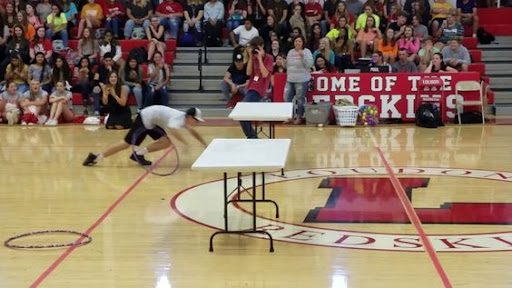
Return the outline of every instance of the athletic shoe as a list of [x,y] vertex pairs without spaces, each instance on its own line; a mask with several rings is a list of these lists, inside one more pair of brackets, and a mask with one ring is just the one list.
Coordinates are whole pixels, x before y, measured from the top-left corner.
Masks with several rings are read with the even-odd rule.
[[43,125],[50,126],[54,126],[58,125],[58,121],[54,119],[50,119]]
[[38,115],[37,118],[38,122],[36,123],[42,125],[47,122],[48,118],[46,115]]
[[145,159],[143,155],[135,155],[135,153],[132,153],[131,157],[130,155],[130,159],[138,163],[143,166],[151,166],[152,164],[152,162]]
[[13,125],[14,123],[14,121],[13,116],[14,116],[12,112],[7,112],[5,117],[6,117],[8,125]]
[[90,153],[89,154],[85,160],[84,159],[83,166],[92,166],[96,164],[97,155]]

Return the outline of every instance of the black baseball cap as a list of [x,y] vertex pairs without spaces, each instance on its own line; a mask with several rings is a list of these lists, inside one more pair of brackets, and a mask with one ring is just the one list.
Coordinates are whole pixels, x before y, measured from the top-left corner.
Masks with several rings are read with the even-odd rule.
[[186,115],[191,116],[198,121],[202,122],[206,122],[205,121],[202,117],[202,111],[198,108],[194,107],[190,107],[186,112]]

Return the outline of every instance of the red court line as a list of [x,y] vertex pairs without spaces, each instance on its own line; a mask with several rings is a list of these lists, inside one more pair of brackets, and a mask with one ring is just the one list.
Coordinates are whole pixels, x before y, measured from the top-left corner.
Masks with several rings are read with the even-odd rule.
[[[174,150],[174,147],[171,147],[144,173],[131,184],[127,189],[100,217],[84,232],[81,234],[89,235],[98,227],[126,197],[140,184],[163,159],[165,157],[172,151]],[[30,286],[32,288],[37,287],[59,266],[78,246],[85,238],[85,236],[80,236],[74,243],[74,244],[67,249],[41,274],[38,277]]]
[[444,285],[444,287],[451,288],[452,285],[438,258],[437,254],[433,247],[424,230],[422,224],[411,203],[407,197],[404,189],[389,164],[385,158],[383,153],[379,146],[375,146],[375,150],[376,149],[388,173],[390,180],[392,184],[395,189],[396,193],[402,204],[409,219],[416,229],[425,249],[431,260],[433,265],[435,268]]

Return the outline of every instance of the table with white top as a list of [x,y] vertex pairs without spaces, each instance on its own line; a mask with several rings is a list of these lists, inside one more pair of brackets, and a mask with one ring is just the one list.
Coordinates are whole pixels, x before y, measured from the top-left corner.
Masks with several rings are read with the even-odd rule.
[[228,117],[231,119],[238,121],[252,121],[257,123],[255,128],[258,133],[263,132],[262,130],[258,131],[257,122],[269,122],[269,133],[268,137],[272,139],[275,138],[275,123],[280,122],[287,121],[293,118],[293,103],[285,102],[238,102]]
[[[210,238],[210,252],[213,252],[213,240],[216,235],[223,234],[247,234],[256,233],[265,234],[269,237],[270,243],[270,252],[274,252],[272,236],[266,230],[258,230],[256,224],[256,203],[261,202],[273,203],[276,208],[276,217],[279,217],[278,207],[277,203],[271,200],[265,199],[265,172],[281,169],[285,166],[291,142],[291,139],[214,139],[197,159],[192,166],[192,170],[202,170],[219,171],[223,173],[224,207],[224,230],[213,233]],[[252,202],[252,227],[241,230],[230,230],[228,226],[228,205],[235,202]],[[240,199],[240,189],[241,185],[240,178],[242,172],[248,172],[252,173],[252,191],[251,199]],[[230,200],[228,192],[228,172],[236,173],[238,178],[237,187],[233,191],[238,190],[238,196]],[[256,174],[261,173],[262,178],[261,185],[262,195],[261,199],[257,199],[256,194]]]

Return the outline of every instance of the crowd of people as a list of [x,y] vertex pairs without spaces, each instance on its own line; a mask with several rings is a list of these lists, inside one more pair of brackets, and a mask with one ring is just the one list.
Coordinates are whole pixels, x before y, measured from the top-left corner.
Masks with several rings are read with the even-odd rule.
[[[128,128],[127,94],[135,95],[138,109],[155,104],[167,105],[169,100],[166,88],[170,78],[170,68],[165,64],[166,40],[175,38],[180,45],[234,46],[233,61],[224,78],[222,89],[227,99],[236,94],[250,95],[251,63],[259,63],[252,51],[264,52],[262,66],[272,63],[260,77],[269,79],[269,85],[260,89],[259,96],[265,98],[272,83],[272,73],[285,71],[288,76],[285,99],[297,103],[295,123],[301,123],[305,91],[312,73],[343,71],[364,63],[381,67],[388,66],[392,72],[446,72],[467,71],[470,58],[468,50],[460,44],[466,28],[474,35],[478,26],[475,0],[457,0],[455,7],[446,0],[437,0],[431,5],[428,0],[370,0],[363,2],[356,0],[231,0],[227,1],[209,0],[204,3],[199,0],[128,0],[124,1],[104,0],[0,0],[0,79],[2,86],[0,105],[0,119],[9,123],[35,123],[54,125],[59,121],[70,121],[72,113],[70,90],[81,93],[85,105],[92,105],[92,114],[110,114],[107,128]],[[135,54],[124,60],[119,39],[149,39],[143,59]],[[69,53],[69,38],[79,39],[77,49]],[[253,39],[262,39],[261,51],[255,47],[247,49]],[[144,79],[141,65],[148,61],[148,79]]]

